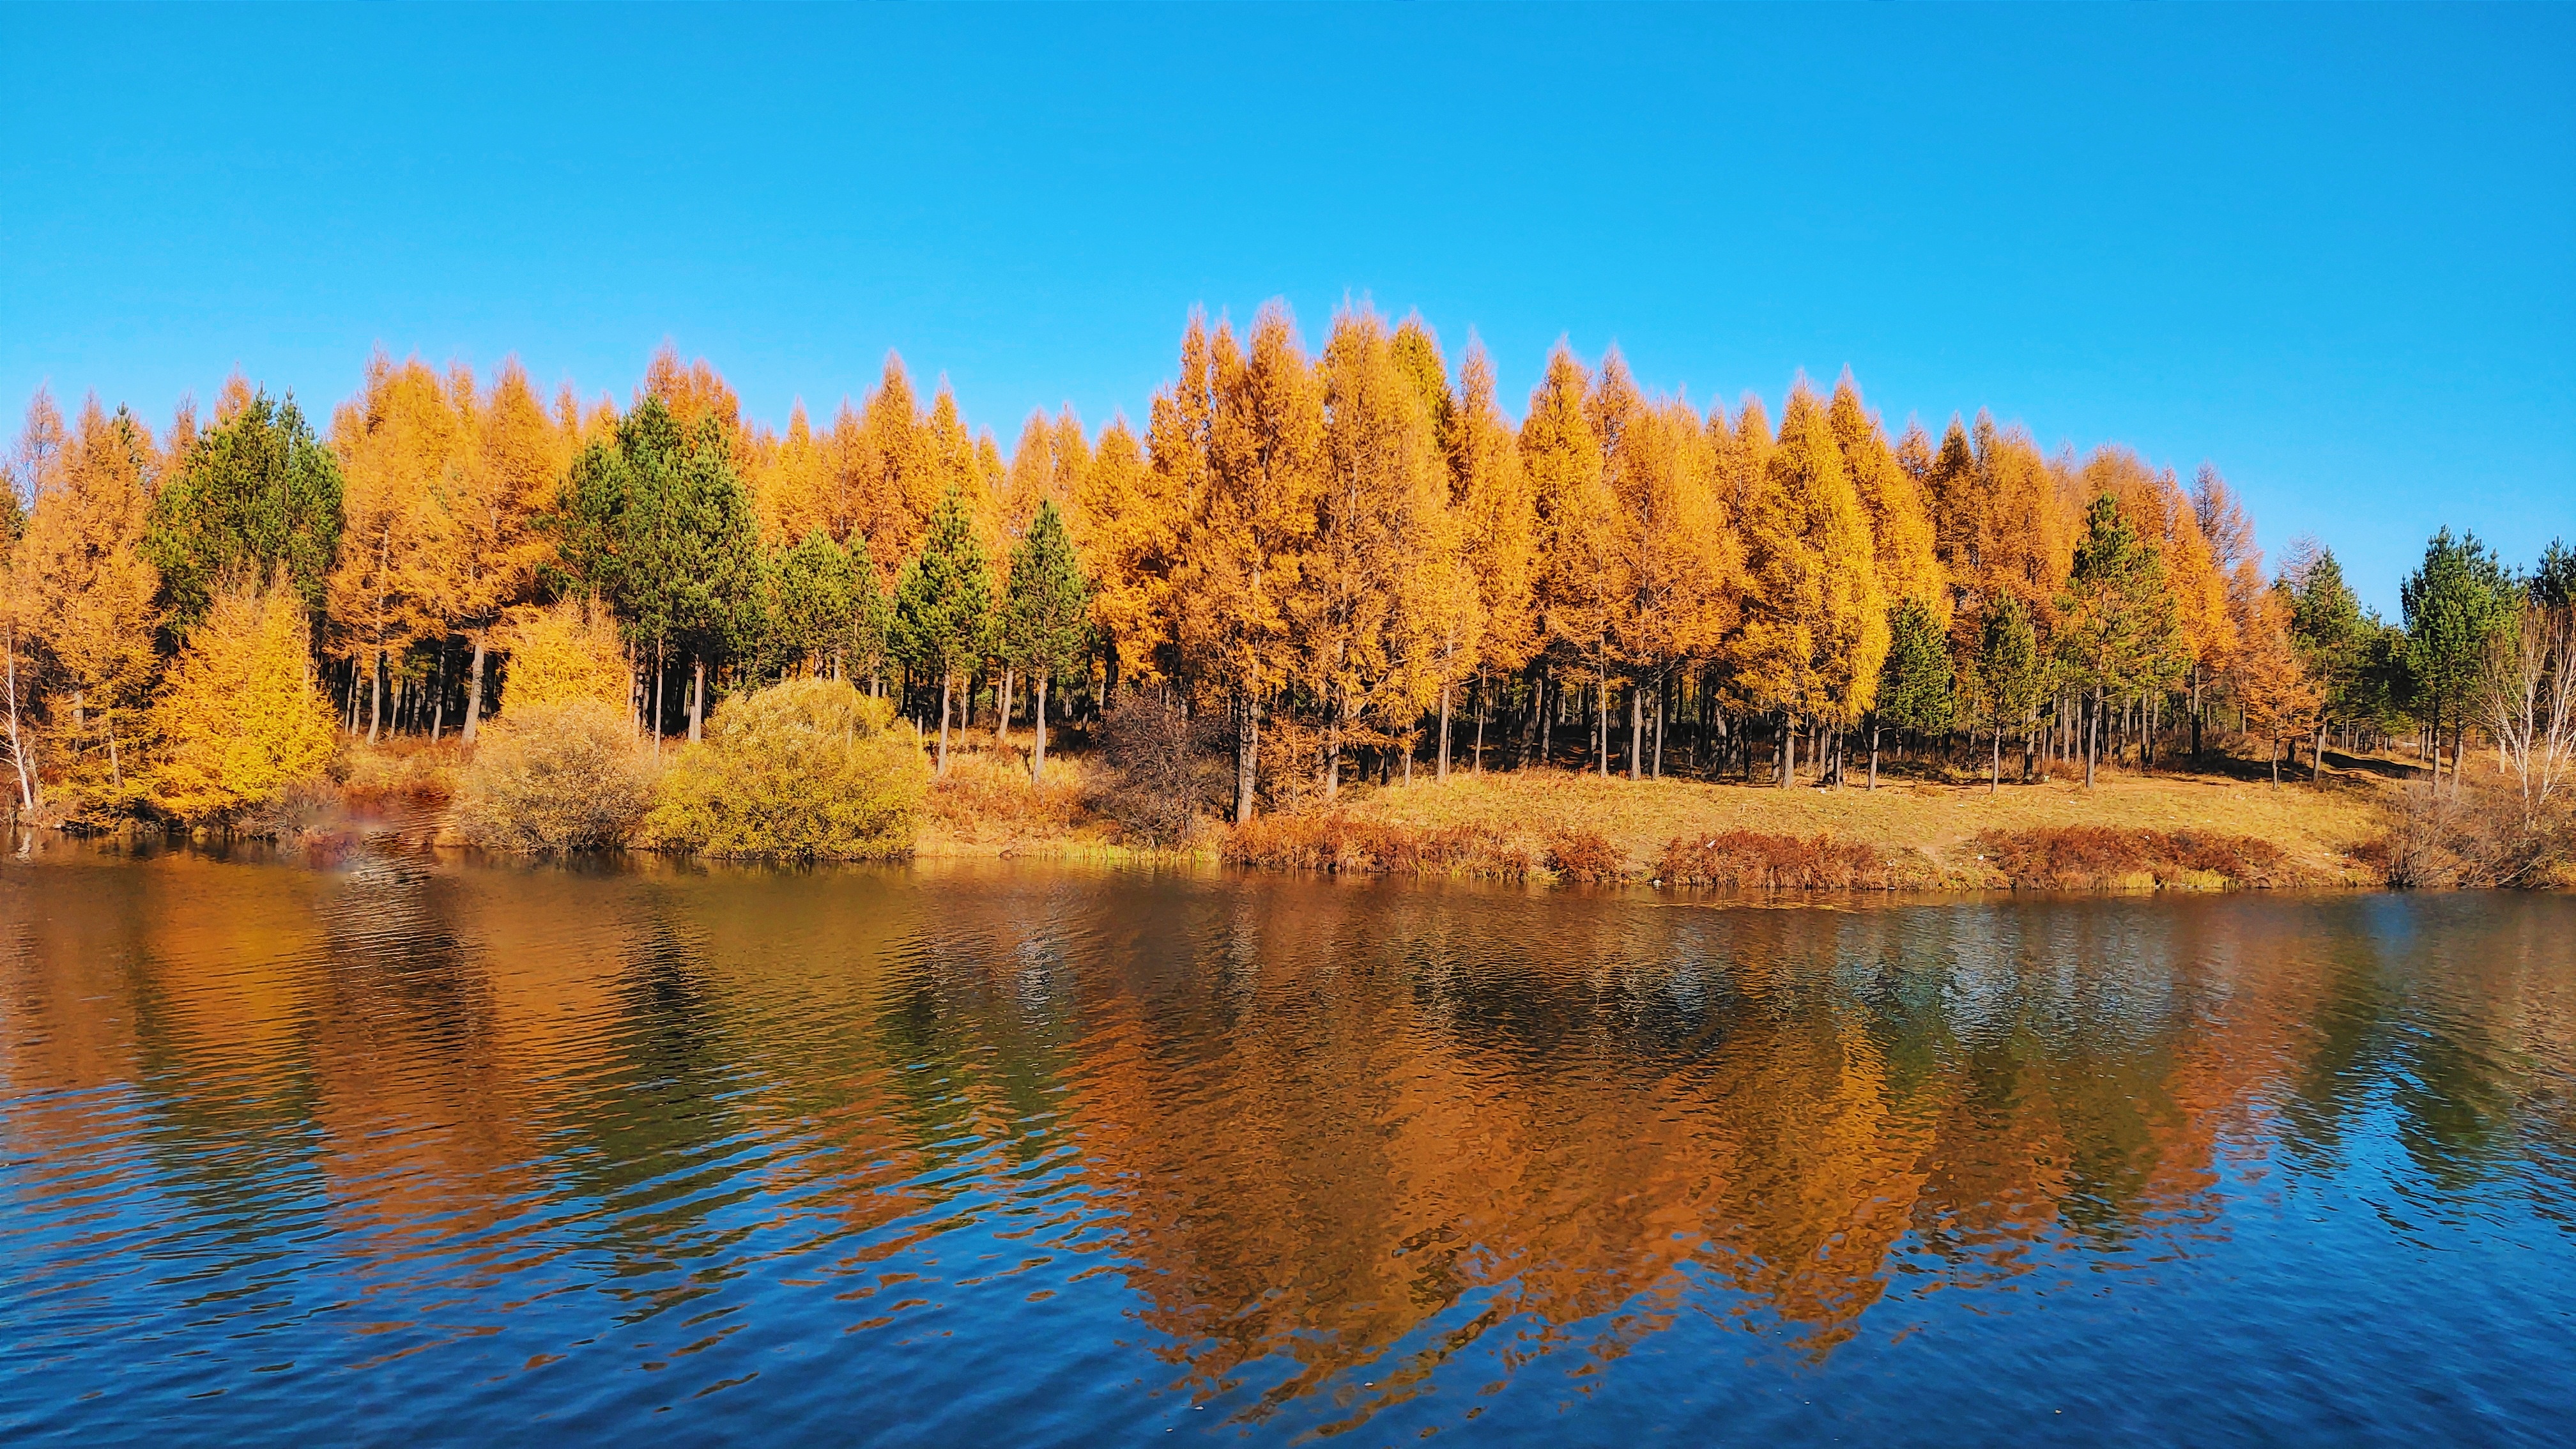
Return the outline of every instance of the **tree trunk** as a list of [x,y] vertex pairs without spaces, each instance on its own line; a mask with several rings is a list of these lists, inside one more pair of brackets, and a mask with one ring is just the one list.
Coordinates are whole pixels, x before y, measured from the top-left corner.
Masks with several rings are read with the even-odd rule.
[[1631,684],[1629,690],[1631,738],[1628,764],[1628,777],[1632,783],[1641,779],[1643,772],[1644,725],[1642,703],[1643,683]]
[[996,755],[1006,752],[1008,748],[1008,729],[1015,688],[1015,669],[1007,664],[998,701],[996,733]]
[[1238,824],[1250,821],[1254,817],[1257,777],[1257,703],[1250,690],[1238,690],[1235,700],[1236,730],[1236,786],[1235,819]]
[[662,728],[664,721],[664,680],[667,673],[665,646],[657,641],[655,657],[655,670],[652,694],[652,734],[657,750],[662,738]]
[[1668,669],[1658,674],[1654,692],[1657,707],[1652,722],[1651,777],[1659,780],[1668,718],[1670,712],[1667,696],[1672,671]]
[[[1440,701],[1439,744],[1437,758],[1436,781],[1445,784],[1449,774],[1451,743],[1451,724],[1453,683],[1443,680]],[[1409,783],[1411,752],[1407,753],[1407,770]]]
[[1046,672],[1040,671],[1035,674],[1033,693],[1033,727],[1034,737],[1031,778],[1033,786],[1042,784],[1046,742],[1046,723],[1045,714],[1049,680]]
[[691,686],[688,702],[688,719],[687,740],[691,743],[700,742],[703,733],[704,697],[706,666],[704,657],[693,653]]
[[1485,753],[1484,749],[1485,717],[1489,707],[1488,691],[1484,677],[1480,671],[1477,677],[1474,695],[1475,728],[1472,772],[1480,777],[1484,772]]
[[6,677],[9,741],[12,761],[20,789],[22,808],[30,813],[36,808],[36,797],[32,775],[27,764],[20,727],[20,717],[15,658],[15,632],[13,625],[8,628],[6,638]]
[[948,757],[948,738],[951,712],[953,672],[943,667],[941,678],[940,714],[934,774],[935,778],[944,778]]
[[375,655],[370,681],[369,723],[367,740],[370,745],[377,743],[383,718],[385,657],[383,650],[379,649]]
[[2103,698],[2098,689],[2089,701],[2083,726],[2083,740],[2085,764],[2085,789],[2094,788],[2097,763],[2101,747]]
[[1548,763],[1548,757],[1556,748],[1556,712],[1548,708],[1548,672],[1538,669],[1538,677],[1530,685],[1530,707],[1538,716],[1538,763]]
[[1795,785],[1797,744],[1796,716],[1792,713],[1784,711],[1780,747],[1780,785],[1784,790]]
[[432,743],[437,743],[443,735],[444,711],[449,683],[444,673],[444,665],[446,661],[446,642],[442,640],[436,655],[432,673],[433,685],[433,718]]
[[2280,782],[2280,743],[2277,736],[2272,739],[2269,754],[2269,759],[2272,787],[2277,790]]
[[467,710],[461,728],[461,737],[464,744],[472,746],[477,738],[479,718],[481,714],[486,656],[486,639],[478,634],[475,638],[470,672]]

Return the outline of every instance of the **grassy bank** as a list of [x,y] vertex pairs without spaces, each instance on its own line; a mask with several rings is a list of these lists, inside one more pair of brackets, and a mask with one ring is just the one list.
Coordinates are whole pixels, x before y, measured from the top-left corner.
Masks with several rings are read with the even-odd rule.
[[[2071,780],[2003,788],[1887,777],[1876,791],[1613,778],[1549,768],[1344,789],[1334,807],[1263,816],[1245,828],[1207,821],[1186,856],[1254,867],[1317,871],[1419,873],[1502,879],[1566,878],[1768,888],[1839,889],[2146,888],[2380,884],[2366,848],[2384,835],[2393,768],[2332,773],[2322,784],[2284,783],[2223,773],[2103,774],[2090,792]],[[1051,756],[1046,789],[1029,788],[1023,758],[976,750],[953,755],[949,777],[934,788],[917,853],[945,857],[1052,855],[1119,858],[1135,854],[1096,807],[1107,775],[1089,755]]]
[[[2089,791],[2074,779],[2005,787],[1890,774],[1876,790],[1613,778],[1552,768],[1346,787],[1332,806],[1263,815],[1242,828],[1211,818],[1213,786],[1185,849],[1142,850],[1119,822],[1119,776],[1090,751],[1051,755],[1046,784],[1031,786],[1024,750],[993,751],[987,739],[953,748],[948,773],[927,790],[911,853],[945,859],[1036,857],[1227,864],[1280,870],[1607,882],[1749,890],[2105,890],[2371,886],[2388,884],[2392,819],[2409,766],[2394,760],[2346,760],[2322,782],[2271,782],[2243,766],[2143,774],[2105,771]],[[452,745],[351,749],[339,771],[351,802],[407,797],[429,804],[445,796],[462,754]]]

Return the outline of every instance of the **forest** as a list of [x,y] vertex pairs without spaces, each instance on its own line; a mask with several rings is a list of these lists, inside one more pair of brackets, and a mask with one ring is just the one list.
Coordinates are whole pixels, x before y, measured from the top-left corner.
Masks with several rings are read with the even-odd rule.
[[578,694],[608,705],[629,737],[699,741],[722,706],[798,680],[846,681],[869,705],[830,705],[850,738],[910,721],[934,777],[965,730],[1032,731],[1031,773],[1043,772],[1046,731],[1146,699],[1178,720],[1217,779],[1208,814],[1238,823],[1337,801],[1351,783],[1554,765],[1612,776],[1870,787],[1897,758],[1975,773],[1990,790],[2060,771],[2139,770],[2249,742],[2271,771],[2404,739],[2439,778],[2486,742],[2538,809],[2561,791],[2568,733],[2570,551],[2511,566],[2470,534],[2434,536],[2392,622],[2363,609],[2330,549],[2302,540],[2267,570],[2241,501],[2213,466],[2184,477],[2119,446],[2051,453],[1987,412],[1892,432],[1847,371],[1828,392],[1799,377],[1773,417],[1756,395],[1708,408],[1641,388],[1615,350],[1589,365],[1560,344],[1516,418],[1497,399],[1492,361],[1472,340],[1454,366],[1428,325],[1346,307],[1316,352],[1277,302],[1241,330],[1194,313],[1144,424],[1032,413],[1007,451],[941,388],[927,402],[891,353],[878,387],[819,426],[799,405],[780,432],[751,421],[715,368],[663,347],[625,408],[564,386],[548,399],[514,361],[487,377],[379,354],[325,423],[236,374],[203,420],[188,401],[157,431],[129,407],[35,395],[11,455],[5,501],[5,753],[21,818],[91,830],[147,822],[233,829],[350,753],[400,737],[475,743],[512,712]]

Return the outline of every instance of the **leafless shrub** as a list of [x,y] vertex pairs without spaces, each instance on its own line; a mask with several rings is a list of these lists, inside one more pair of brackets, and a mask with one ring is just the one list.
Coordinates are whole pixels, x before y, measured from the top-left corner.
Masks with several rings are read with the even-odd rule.
[[1225,736],[1222,720],[1190,717],[1176,702],[1159,691],[1131,691],[1104,713],[1100,737],[1103,768],[1094,800],[1095,809],[1116,822],[1129,842],[1159,849],[1185,843],[1200,812],[1213,802],[1221,770],[1212,752]]
[[2576,858],[2576,828],[2562,802],[2528,814],[2517,791],[2472,782],[2456,787],[2421,781],[2403,786],[2389,812],[2387,833],[2356,853],[2396,888],[2464,888],[2537,887],[2549,885],[2559,870]]

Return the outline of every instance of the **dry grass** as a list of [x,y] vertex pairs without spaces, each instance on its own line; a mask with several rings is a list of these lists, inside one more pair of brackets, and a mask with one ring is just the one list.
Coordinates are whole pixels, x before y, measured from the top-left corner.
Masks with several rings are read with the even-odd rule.
[[2205,832],[2144,830],[2094,825],[1982,831],[1977,840],[1984,856],[2017,888],[2069,890],[2272,887],[2333,883],[2303,874],[2289,864],[2281,848],[2263,839]]
[[434,744],[419,736],[390,735],[373,745],[360,740],[347,746],[334,771],[344,801],[352,805],[445,802],[454,796],[468,752],[453,732]]
[[1423,828],[1471,827],[1490,831],[1541,852],[1552,831],[1593,831],[1626,860],[1659,861],[1670,842],[1709,841],[1736,831],[1803,842],[1851,843],[1876,852],[1892,878],[1909,884],[1959,888],[1997,887],[2011,883],[1978,843],[1980,835],[2106,825],[2206,838],[2253,839],[2278,849],[2281,878],[2364,885],[2379,880],[2354,854],[2385,831],[2383,803],[2394,791],[2386,782],[2362,775],[2331,775],[2322,786],[2261,784],[2215,775],[2105,773],[2090,793],[2074,782],[2013,785],[1991,796],[1983,785],[1883,781],[1880,790],[1792,788],[1668,780],[1632,782],[1548,768],[1357,791],[1342,807],[1352,817]]
[[1738,828],[1703,836],[1678,837],[1668,843],[1654,867],[1654,882],[1659,885],[1749,890],[1882,890],[1933,883],[1923,862],[1894,860],[1868,845],[1821,834],[1806,838],[1757,832]]
[[1549,832],[1543,856],[1547,868],[1561,879],[1593,883],[1612,882],[1624,878],[1628,872],[1627,856],[1598,831],[1580,828],[1560,828]]
[[1520,879],[1530,875],[1530,854],[1497,832],[1470,827],[1416,828],[1336,814],[1262,816],[1230,830],[1220,852],[1225,863],[1260,868],[1346,873],[1418,874]]
[[1101,847],[1112,828],[1092,812],[1089,802],[1097,786],[1099,771],[1090,756],[1049,753],[1044,786],[1031,784],[1026,755],[1015,750],[1004,756],[985,751],[962,751],[952,746],[948,775],[931,786],[916,852],[928,855],[1011,855]]

